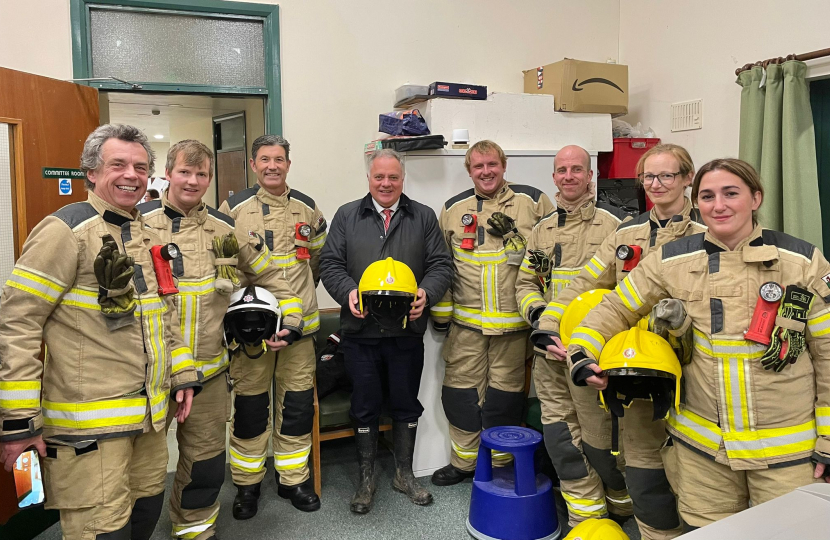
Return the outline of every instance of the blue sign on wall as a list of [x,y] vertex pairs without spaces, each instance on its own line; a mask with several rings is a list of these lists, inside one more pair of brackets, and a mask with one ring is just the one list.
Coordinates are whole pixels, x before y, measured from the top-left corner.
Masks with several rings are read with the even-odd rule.
[[59,195],[72,195],[72,188],[71,179],[67,178],[59,178]]

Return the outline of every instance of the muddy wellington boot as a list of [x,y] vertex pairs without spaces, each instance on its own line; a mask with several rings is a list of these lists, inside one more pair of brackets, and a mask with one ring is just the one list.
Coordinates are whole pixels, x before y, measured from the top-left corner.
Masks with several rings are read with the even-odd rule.
[[393,422],[393,433],[394,455],[396,466],[396,473],[392,484],[394,489],[407,495],[412,502],[418,505],[427,505],[433,502],[432,495],[418,483],[414,476],[412,467],[417,428],[417,422]]
[[360,476],[358,488],[351,501],[350,508],[352,512],[360,514],[367,514],[370,510],[376,486],[374,475],[374,465],[377,453],[378,435],[378,424],[368,427],[362,427],[354,426]]

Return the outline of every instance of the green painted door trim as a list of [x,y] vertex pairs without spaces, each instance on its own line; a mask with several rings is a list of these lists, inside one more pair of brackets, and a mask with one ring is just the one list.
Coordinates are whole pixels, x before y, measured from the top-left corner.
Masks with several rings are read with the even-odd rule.
[[[73,77],[77,79],[91,78],[90,39],[88,24],[88,8],[90,4],[121,6],[142,9],[161,9],[181,12],[225,14],[262,17],[264,21],[263,31],[265,54],[265,88],[211,86],[130,81],[142,84],[142,91],[157,92],[254,95],[266,95],[266,133],[283,135],[281,96],[279,21],[279,6],[275,5],[234,2],[218,0],[70,0],[70,5]],[[122,84],[104,82],[83,83],[102,90],[129,90]]]
[[826,257],[830,250],[830,79],[810,81],[810,93],[816,143],[816,149],[819,193],[821,212],[821,221],[824,243],[822,250]]

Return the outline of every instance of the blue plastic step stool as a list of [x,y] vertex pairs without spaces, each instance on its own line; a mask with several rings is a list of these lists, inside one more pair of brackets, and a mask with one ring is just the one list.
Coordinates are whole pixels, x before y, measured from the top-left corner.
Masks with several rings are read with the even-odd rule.
[[[535,474],[534,461],[534,452],[543,439],[541,434],[531,429],[512,426],[499,426],[482,431],[473,485],[467,529],[472,536],[480,540],[556,540],[560,534],[551,481],[544,474]],[[491,450],[513,454],[515,467],[492,468]]]

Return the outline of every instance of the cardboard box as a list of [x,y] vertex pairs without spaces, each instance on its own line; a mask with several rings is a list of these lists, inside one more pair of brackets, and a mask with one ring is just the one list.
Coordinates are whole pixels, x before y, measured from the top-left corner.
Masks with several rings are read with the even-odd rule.
[[573,112],[609,113],[617,117],[628,113],[628,66],[623,65],[589,62],[571,59],[565,59],[559,62],[524,71],[524,92],[534,94],[554,94],[554,105],[556,111]]
[[429,85],[429,96],[463,99],[487,100],[487,86],[481,86],[455,83],[439,82],[435,82]]

